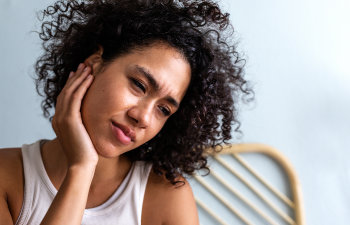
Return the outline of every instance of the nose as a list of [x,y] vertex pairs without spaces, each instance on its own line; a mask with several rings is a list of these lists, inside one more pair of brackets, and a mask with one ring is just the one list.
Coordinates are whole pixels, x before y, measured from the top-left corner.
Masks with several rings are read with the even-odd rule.
[[152,117],[152,111],[153,107],[151,103],[146,103],[148,104],[139,104],[132,107],[128,110],[127,114],[130,119],[135,123],[135,126],[142,128],[146,128],[150,125]]

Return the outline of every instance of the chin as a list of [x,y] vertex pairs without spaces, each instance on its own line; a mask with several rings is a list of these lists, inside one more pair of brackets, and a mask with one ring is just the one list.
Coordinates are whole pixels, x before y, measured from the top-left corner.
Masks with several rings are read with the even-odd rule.
[[99,156],[106,158],[114,158],[119,156],[128,150],[125,149],[120,146],[117,146],[109,141],[107,140],[103,140],[99,139],[98,141],[93,141],[94,146]]

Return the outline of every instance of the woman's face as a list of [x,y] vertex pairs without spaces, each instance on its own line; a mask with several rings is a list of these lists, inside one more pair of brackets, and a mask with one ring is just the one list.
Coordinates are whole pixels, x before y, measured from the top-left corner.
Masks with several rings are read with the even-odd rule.
[[153,138],[161,129],[169,117],[176,112],[189,84],[191,73],[190,66],[177,50],[164,44],[155,44],[140,50],[135,50],[117,58],[100,70],[95,70],[95,65],[93,66],[95,73],[95,78],[84,98],[81,111],[83,122],[99,155],[106,157],[114,157],[133,149],[143,144]]

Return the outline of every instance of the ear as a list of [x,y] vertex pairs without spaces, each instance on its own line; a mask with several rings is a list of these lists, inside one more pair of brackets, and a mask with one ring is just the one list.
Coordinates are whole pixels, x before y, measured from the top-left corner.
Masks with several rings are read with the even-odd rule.
[[93,75],[98,72],[101,68],[103,64],[102,53],[103,55],[103,47],[99,45],[98,48],[100,49],[94,53],[87,58],[85,59],[84,64],[91,67],[92,70],[91,73]]

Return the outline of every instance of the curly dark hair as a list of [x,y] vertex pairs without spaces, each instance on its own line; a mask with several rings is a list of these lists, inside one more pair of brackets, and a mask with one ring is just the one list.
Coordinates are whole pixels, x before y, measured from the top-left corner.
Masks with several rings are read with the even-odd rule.
[[233,32],[228,13],[223,13],[217,4],[209,0],[88,0],[83,2],[75,0],[60,0],[42,12],[42,25],[39,35],[43,42],[44,54],[36,61],[35,69],[37,74],[36,83],[36,88],[39,94],[45,98],[42,102],[43,115],[51,120],[50,111],[56,104],[57,97],[64,86],[70,71],[74,71],[78,64],[95,52],[102,46],[104,50],[102,57],[104,62],[109,62],[117,57],[127,53],[136,48],[148,46],[159,41],[164,42],[177,49],[189,63],[191,68],[191,82],[177,112],[170,117],[162,129],[153,139],[137,148],[124,154],[132,161],[141,160],[153,163],[153,170],[159,175],[164,175],[173,184],[179,183],[178,176],[192,175],[196,170],[203,169],[209,171],[205,149],[218,147],[232,138],[231,131],[239,132],[240,123],[237,118],[237,105],[240,100],[253,100],[253,92],[243,77],[243,69],[245,62],[238,53],[234,43],[230,43]]

